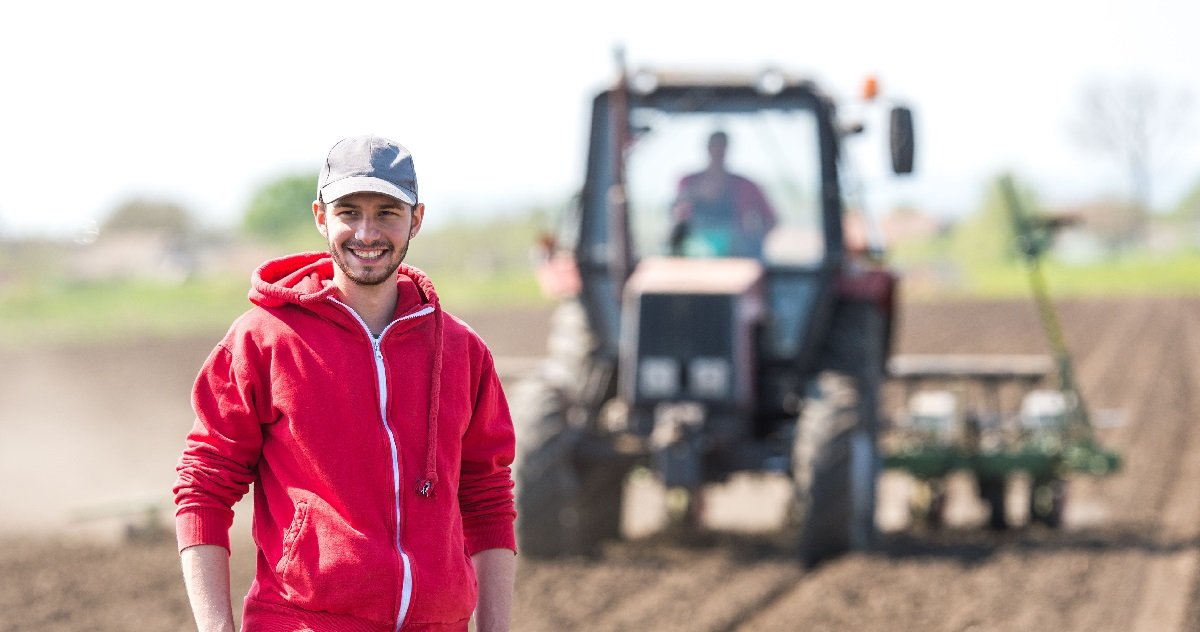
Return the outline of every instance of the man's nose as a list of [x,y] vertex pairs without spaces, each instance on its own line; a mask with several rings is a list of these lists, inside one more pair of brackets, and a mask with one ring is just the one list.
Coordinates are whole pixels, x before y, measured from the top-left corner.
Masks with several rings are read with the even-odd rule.
[[380,234],[378,226],[374,220],[370,218],[365,218],[359,222],[355,232],[355,238],[360,241],[369,242],[377,238]]

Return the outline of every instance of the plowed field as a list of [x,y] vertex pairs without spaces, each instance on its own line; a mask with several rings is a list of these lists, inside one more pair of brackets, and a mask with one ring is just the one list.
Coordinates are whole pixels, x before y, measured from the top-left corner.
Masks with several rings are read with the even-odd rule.
[[[684,540],[654,533],[644,516],[654,514],[658,500],[646,483],[638,488],[628,525],[642,524],[640,537],[610,546],[598,557],[547,562],[520,558],[513,630],[911,630],[1200,631],[1200,298],[1130,300],[1078,300],[1059,304],[1082,391],[1093,411],[1105,411],[1100,440],[1123,455],[1124,469],[1112,478],[1071,480],[1065,528],[1019,527],[1000,534],[980,529],[969,481],[958,481],[950,526],[937,531],[890,524],[876,551],[842,557],[808,571],[796,565],[771,527],[779,495],[771,481],[743,480],[713,491],[714,525],[736,525]],[[191,377],[216,338],[84,349],[41,349],[6,354],[0,369],[0,630],[186,630],[192,628],[172,542],[151,537],[132,543],[115,536],[137,511],[163,504],[190,415],[187,398]],[[1028,301],[919,304],[905,306],[897,347],[900,353],[1044,353],[1048,346]],[[542,351],[547,316],[541,311],[466,315],[502,358],[534,356]],[[243,538],[234,548],[235,604],[249,582],[252,557]],[[888,475],[881,504],[903,505],[904,480]]]

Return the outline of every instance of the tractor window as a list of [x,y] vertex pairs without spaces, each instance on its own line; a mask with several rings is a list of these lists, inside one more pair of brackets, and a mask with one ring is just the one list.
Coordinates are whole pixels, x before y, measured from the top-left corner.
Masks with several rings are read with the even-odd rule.
[[717,257],[726,256],[756,257],[770,264],[815,265],[825,255],[821,216],[821,163],[817,117],[809,110],[760,110],[749,112],[703,112],[671,113],[645,108],[630,112],[635,137],[626,162],[627,189],[634,254],[639,257],[664,254]]

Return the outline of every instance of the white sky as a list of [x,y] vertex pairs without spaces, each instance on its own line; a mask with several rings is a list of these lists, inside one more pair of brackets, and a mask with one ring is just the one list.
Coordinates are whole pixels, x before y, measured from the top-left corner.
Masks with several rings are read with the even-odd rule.
[[[413,151],[430,220],[564,201],[581,184],[590,98],[616,76],[611,52],[618,41],[626,46],[631,66],[718,67],[752,71],[771,64],[812,75],[836,95],[851,95],[866,75],[875,73],[886,91],[915,108],[918,134],[918,176],[878,185],[883,203],[903,201],[946,215],[975,207],[990,176],[1010,168],[1033,183],[1047,203],[1065,203],[1125,190],[1122,171],[1078,149],[1066,132],[1082,84],[1090,78],[1144,75],[1172,89],[1188,89],[1199,114],[1200,3],[1184,0],[945,2],[931,0],[792,2],[745,0],[724,3],[611,0],[590,3],[550,2],[225,2],[189,3],[113,0],[97,3],[20,3],[8,8],[0,32],[0,72],[4,97],[0,112],[0,233],[73,235],[132,195],[179,201],[212,225],[235,223],[255,187],[289,170],[316,169],[330,145],[343,136],[374,132],[397,139]],[[1156,202],[1171,205],[1200,174],[1200,126],[1195,126],[1158,175]],[[866,157],[884,162],[882,141]]]

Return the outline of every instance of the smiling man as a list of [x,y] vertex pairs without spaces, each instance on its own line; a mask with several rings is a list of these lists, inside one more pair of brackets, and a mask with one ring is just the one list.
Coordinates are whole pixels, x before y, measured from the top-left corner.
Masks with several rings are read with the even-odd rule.
[[473,611],[479,631],[508,630],[515,567],[511,465],[515,445],[512,424],[490,352],[471,328],[442,310],[430,279],[403,261],[424,217],[411,154],[394,141],[367,135],[341,140],[328,153],[312,209],[317,228],[328,241],[328,252],[299,254],[265,263],[252,275],[251,309],[237,320],[203,365],[192,394],[196,420],[176,470],[177,535],[188,593],[199,630],[233,630],[228,554],[233,505],[255,484],[253,534],[257,550],[257,573],[243,607],[244,630],[466,630]]

